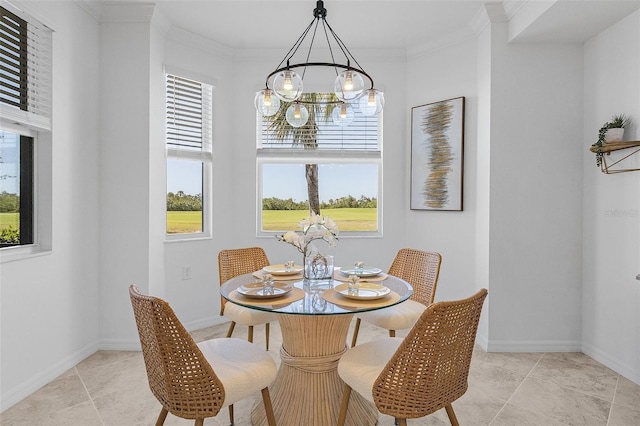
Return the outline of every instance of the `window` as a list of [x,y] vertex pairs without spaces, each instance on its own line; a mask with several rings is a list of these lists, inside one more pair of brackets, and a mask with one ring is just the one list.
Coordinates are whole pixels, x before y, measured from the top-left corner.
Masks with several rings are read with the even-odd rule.
[[33,138],[6,131],[0,130],[0,247],[6,247],[18,245],[33,244]]
[[[50,188],[43,184],[36,190],[38,182],[50,182],[50,135],[52,30],[8,4],[0,9],[0,248],[3,260],[8,259],[5,255],[21,247],[30,250],[21,252],[26,254],[50,249],[51,239],[51,215]],[[35,194],[41,194],[42,201],[35,198]]]
[[259,235],[267,235],[271,233],[297,229],[298,222],[309,213],[315,203],[308,200],[314,197],[315,187],[317,183],[317,208],[321,214],[331,216],[337,224],[342,235],[358,235],[377,236],[382,235],[381,212],[381,190],[382,166],[381,155],[382,133],[382,114],[375,116],[367,116],[356,110],[354,121],[347,126],[341,127],[331,122],[331,113],[323,105],[314,114],[316,127],[305,126],[281,139],[278,134],[280,124],[277,116],[264,117],[257,113],[257,128],[258,200],[259,210],[257,227]]
[[166,227],[167,239],[182,239],[192,237],[210,236],[210,214],[209,201],[212,154],[212,86],[193,80],[166,73],[166,128],[167,174]]

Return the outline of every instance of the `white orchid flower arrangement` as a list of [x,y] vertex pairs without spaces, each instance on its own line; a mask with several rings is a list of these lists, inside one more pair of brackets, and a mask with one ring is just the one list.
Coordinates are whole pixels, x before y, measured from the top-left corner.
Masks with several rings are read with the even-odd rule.
[[289,231],[284,234],[276,235],[277,240],[292,244],[301,253],[306,257],[316,250],[313,241],[322,239],[327,242],[331,247],[335,247],[338,239],[339,229],[333,220],[329,216],[312,215],[300,221],[298,225],[303,229],[302,234],[294,231]]

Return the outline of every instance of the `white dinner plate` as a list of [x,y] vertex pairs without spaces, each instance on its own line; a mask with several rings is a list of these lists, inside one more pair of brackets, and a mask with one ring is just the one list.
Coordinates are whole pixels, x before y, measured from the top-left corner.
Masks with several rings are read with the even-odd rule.
[[293,271],[286,271],[284,264],[277,264],[273,265],[270,265],[263,268],[264,272],[274,275],[294,275],[303,272],[303,267],[299,265],[294,265]]
[[372,277],[378,275],[382,272],[382,270],[378,268],[366,268],[361,272],[356,272],[354,269],[340,270],[341,273],[347,276],[349,275],[353,275],[354,274],[359,276],[360,277]]
[[273,294],[265,294],[263,288],[262,282],[256,282],[254,283],[246,284],[237,288],[238,293],[250,298],[255,298],[264,299],[275,298],[283,296],[290,292],[292,290],[292,286],[287,283],[282,283],[274,282],[274,290]]
[[372,300],[381,298],[390,293],[390,289],[383,285],[367,282],[361,282],[358,292],[351,295],[348,290],[348,283],[339,284],[333,289],[338,293],[346,298],[360,300]]

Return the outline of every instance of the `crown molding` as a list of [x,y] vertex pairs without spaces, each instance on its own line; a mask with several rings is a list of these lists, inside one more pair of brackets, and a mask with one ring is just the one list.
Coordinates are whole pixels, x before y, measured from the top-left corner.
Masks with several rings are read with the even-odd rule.
[[102,2],[87,0],[73,0],[76,5],[77,5],[89,15],[96,21],[99,22],[102,14]]
[[159,10],[155,10],[152,17],[151,22],[152,27],[156,28],[164,37],[168,34],[172,26],[171,21],[163,14]]
[[476,35],[480,35],[485,28],[491,23],[507,23],[509,20],[502,2],[490,2],[484,4],[482,8],[478,12],[471,21],[471,26]]
[[407,49],[407,61],[413,60],[445,48],[457,45],[476,38],[476,33],[469,27],[465,27],[457,31],[452,32],[431,40],[422,44],[413,46]]
[[[531,2],[528,0],[505,0],[503,3],[504,10],[506,15],[509,20],[515,16],[525,5],[525,4]],[[554,0],[549,3],[556,2]]]
[[134,3],[112,2],[102,2],[100,17],[99,22],[104,23],[151,23],[154,15],[155,8],[155,4],[149,3]]
[[[400,61],[404,62],[407,58],[406,49],[353,49],[352,53],[357,57],[358,61],[395,62]],[[287,49],[279,49],[271,48],[269,49],[239,49],[235,50],[234,60],[239,62],[262,61],[276,61],[282,59]],[[330,58],[330,53],[328,49],[324,48],[314,48],[314,56],[324,58]],[[336,58],[339,62],[341,58]]]
[[198,35],[183,28],[171,25],[169,29],[165,34],[167,39],[176,42],[199,49],[206,52],[231,60],[235,58],[236,54],[235,50],[232,48],[205,37]]

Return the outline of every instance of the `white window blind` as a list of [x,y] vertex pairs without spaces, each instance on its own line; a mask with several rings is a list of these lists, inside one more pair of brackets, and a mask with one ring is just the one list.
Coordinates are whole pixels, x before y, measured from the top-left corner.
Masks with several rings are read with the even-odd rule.
[[166,73],[166,147],[173,156],[188,156],[210,159],[212,148],[212,86],[192,80]]
[[[282,150],[303,149],[314,149],[328,151],[380,151],[379,137],[381,134],[382,114],[371,116],[364,115],[356,107],[354,108],[355,116],[353,122],[346,126],[342,127],[333,123],[330,117],[325,121],[324,105],[315,115],[316,119],[317,131],[314,138],[314,129],[306,126],[296,129],[296,141],[292,136],[282,139],[277,135],[277,125],[273,125],[268,116],[264,117],[258,113],[258,133],[257,137],[259,149],[278,149]],[[309,110],[314,106],[308,106]]]
[[18,11],[10,11],[4,7],[0,7],[0,103],[2,103],[2,116],[40,130],[50,130],[51,101],[52,31],[44,25],[33,18]]

